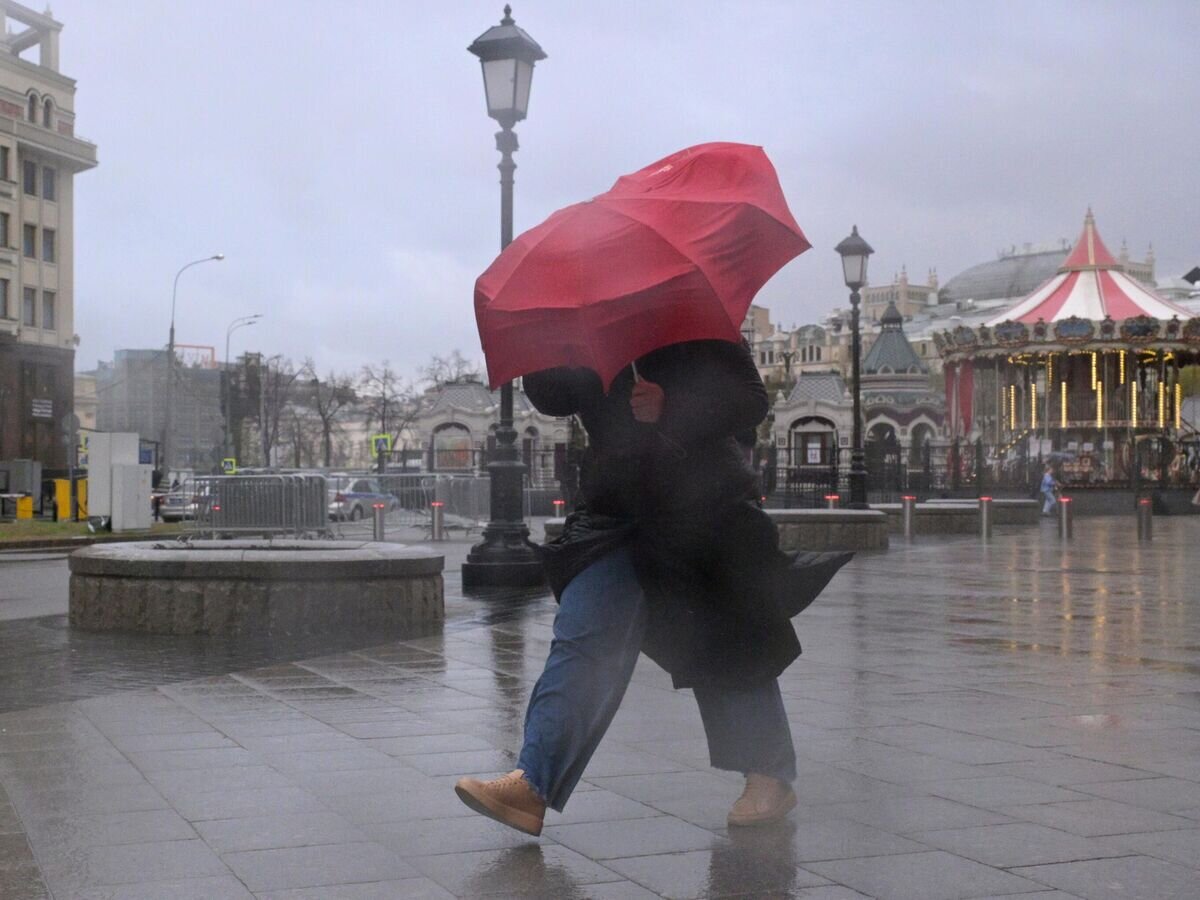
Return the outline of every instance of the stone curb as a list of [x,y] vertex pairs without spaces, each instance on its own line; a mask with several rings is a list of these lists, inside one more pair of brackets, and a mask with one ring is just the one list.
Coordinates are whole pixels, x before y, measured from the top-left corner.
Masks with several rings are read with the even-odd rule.
[[244,541],[207,542],[205,547],[157,541],[145,541],[114,547],[99,546],[83,548],[69,556],[69,567],[72,575],[95,575],[127,578],[234,579],[253,581],[309,581],[330,579],[350,580],[437,575],[444,570],[444,556],[427,549],[396,544],[365,542],[302,541],[274,542],[274,548],[262,548],[262,542]]

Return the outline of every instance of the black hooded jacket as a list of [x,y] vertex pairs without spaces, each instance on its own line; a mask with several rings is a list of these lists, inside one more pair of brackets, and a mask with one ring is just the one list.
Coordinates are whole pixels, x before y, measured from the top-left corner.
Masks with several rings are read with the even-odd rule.
[[636,422],[629,405],[635,377],[631,368],[621,372],[605,395],[598,375],[587,369],[552,369],[524,376],[524,391],[538,410],[552,416],[578,415],[590,437],[581,472],[581,502],[569,516],[562,537],[540,549],[556,596],[587,565],[619,546],[630,545],[649,604],[649,625],[642,649],[672,675],[677,688],[705,682],[748,684],[778,675],[801,652],[791,621],[761,601],[763,574],[788,564],[788,558],[779,551],[777,530],[758,506],[758,481],[734,435],[760,423],[768,410],[768,396],[747,348],[725,341],[694,341],[658,349],[636,361],[637,375],[664,388],[663,416],[654,424]]

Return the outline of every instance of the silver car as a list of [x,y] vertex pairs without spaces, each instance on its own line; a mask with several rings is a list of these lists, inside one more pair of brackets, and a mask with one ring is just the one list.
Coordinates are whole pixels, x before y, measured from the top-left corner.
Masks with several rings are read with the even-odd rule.
[[380,503],[387,512],[391,512],[398,508],[399,500],[394,495],[384,492],[377,481],[371,478],[350,476],[346,477],[335,476],[329,480],[328,493],[328,514],[331,519],[358,521],[373,514],[373,508]]

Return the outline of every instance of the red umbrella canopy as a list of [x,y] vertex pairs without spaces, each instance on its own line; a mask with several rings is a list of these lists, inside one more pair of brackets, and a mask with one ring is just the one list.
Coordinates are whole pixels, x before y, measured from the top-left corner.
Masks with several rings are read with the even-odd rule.
[[606,388],[628,363],[655,349],[678,342],[703,339],[740,340],[740,327],[754,295],[777,270],[811,246],[789,211],[776,172],[761,147],[732,143],[708,143],[682,150],[618,180],[608,192],[556,212],[543,223],[517,237],[477,280],[475,292],[476,316],[491,386],[534,371],[559,366],[586,367],[598,372]]

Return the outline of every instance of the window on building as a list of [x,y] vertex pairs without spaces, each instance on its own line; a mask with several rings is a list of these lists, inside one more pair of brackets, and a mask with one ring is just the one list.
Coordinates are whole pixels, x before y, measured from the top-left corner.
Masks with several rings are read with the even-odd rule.
[[45,262],[56,263],[56,230],[44,227],[42,238],[42,258]]
[[37,192],[37,164],[31,160],[25,160],[23,166],[23,179],[24,183],[23,187],[24,191],[27,195],[36,196]]
[[9,307],[9,279],[5,278],[0,278],[0,318],[7,319],[11,318]]
[[43,291],[42,300],[42,328],[48,330],[56,330],[56,292],[52,291]]
[[56,201],[56,170],[51,167],[43,167],[43,173],[42,194],[43,198],[49,201]]
[[31,327],[36,326],[36,289],[31,287],[24,287],[23,294],[22,324]]
[[32,258],[36,258],[36,226],[31,224],[25,224],[23,227],[23,252],[25,257]]
[[32,92],[28,95],[27,110],[27,120],[35,124],[38,119],[38,99],[36,93]]
[[10,165],[11,159],[11,148],[6,145],[0,145],[0,180],[9,181],[11,178],[11,169]]
[[0,212],[0,247],[7,248],[11,246],[10,241],[10,214],[6,212]]
[[42,124],[47,128],[52,127],[53,121],[53,101],[49,98],[45,98],[43,105]]

